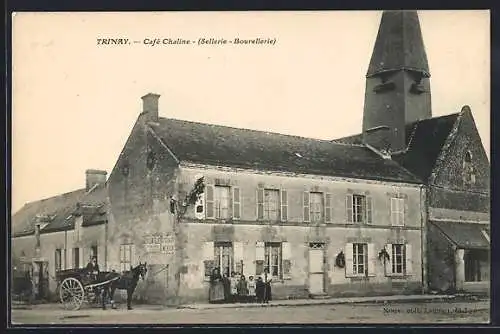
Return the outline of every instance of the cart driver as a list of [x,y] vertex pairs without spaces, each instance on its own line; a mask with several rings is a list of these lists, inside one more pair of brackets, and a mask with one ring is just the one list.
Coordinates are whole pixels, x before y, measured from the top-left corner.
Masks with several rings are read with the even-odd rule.
[[99,272],[99,267],[97,263],[97,257],[95,256],[91,256],[90,260],[86,268],[88,274],[92,281],[97,281],[97,279]]

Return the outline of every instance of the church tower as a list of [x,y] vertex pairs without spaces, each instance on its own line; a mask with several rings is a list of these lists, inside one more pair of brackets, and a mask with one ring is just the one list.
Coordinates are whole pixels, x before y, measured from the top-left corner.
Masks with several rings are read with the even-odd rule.
[[396,152],[406,149],[406,140],[405,125],[419,120],[431,118],[430,74],[419,22],[417,11],[383,11],[378,33],[366,77],[366,85],[363,121],[363,142],[383,151]]

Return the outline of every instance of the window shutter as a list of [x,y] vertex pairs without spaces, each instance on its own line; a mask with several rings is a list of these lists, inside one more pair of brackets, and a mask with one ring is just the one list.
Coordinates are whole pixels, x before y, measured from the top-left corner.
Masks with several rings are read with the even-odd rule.
[[58,253],[58,249],[56,249],[54,253],[54,258],[55,262],[54,260],[55,266],[55,271],[57,274],[59,264]]
[[372,243],[368,243],[367,246],[367,250],[368,268],[367,272],[368,276],[376,276],[376,272],[377,256],[375,249],[375,245]]
[[255,268],[256,266],[255,273],[257,275],[262,275],[264,271],[265,251],[265,243],[263,242],[257,242],[256,245],[256,255]]
[[265,243],[263,242],[257,242],[256,245],[256,260],[265,260]]
[[412,252],[412,248],[410,244],[406,244],[405,246],[406,270],[406,275],[410,275],[413,273],[412,266],[413,268]]
[[281,221],[287,221],[288,219],[288,206],[287,191],[285,190],[281,190]]
[[85,266],[86,264],[86,260],[84,256],[84,249],[82,248],[78,248],[79,254],[79,259],[78,268],[81,268]]
[[403,206],[403,220],[401,224],[402,226],[406,225],[407,217],[409,211],[408,208],[408,200],[409,199],[405,198],[403,200],[404,205]]
[[345,265],[346,277],[352,277],[353,275],[353,244],[351,243],[347,243],[345,247]]
[[291,257],[292,259],[291,252],[291,246],[289,242],[283,242],[282,245],[282,258],[283,262],[282,264],[283,270],[282,268],[283,274],[283,279],[291,279]]
[[391,225],[394,226],[396,225],[396,216],[395,212],[397,207],[397,202],[396,198],[391,197],[390,200],[390,217]]
[[195,202],[194,208],[195,216],[196,219],[204,219],[205,217],[205,207],[204,205],[205,197],[204,193],[200,193],[198,197]]
[[241,242],[234,242],[233,245],[233,254],[235,263],[237,263],[243,260],[243,243]]
[[214,242],[212,241],[208,241],[203,244],[202,254],[203,260],[213,260],[214,258]]
[[331,196],[333,196],[329,193],[325,194],[325,222],[330,222],[332,221],[332,217],[331,200]]
[[258,189],[257,190],[257,219],[259,220],[263,220],[264,218],[264,189],[260,188]]
[[136,251],[135,246],[136,245],[132,244],[130,246],[130,263],[133,268],[136,264]]
[[241,211],[240,192],[240,188],[236,187],[233,187],[233,219],[239,220],[241,217]]
[[67,260],[69,264],[67,269],[73,269],[74,267],[73,253],[73,249],[72,248],[68,248],[67,253]]
[[304,192],[303,195],[303,218],[304,222],[309,222],[310,220],[310,203],[309,192]]
[[366,196],[365,200],[366,206],[366,223],[368,224],[372,224],[372,197],[370,196]]
[[352,223],[353,221],[353,198],[352,194],[348,194],[346,197],[346,220],[348,223]]
[[205,209],[207,219],[214,219],[215,216],[214,211],[214,189],[213,185],[206,185],[205,190],[205,197],[206,211]]
[[385,246],[385,250],[389,255],[389,260],[386,259],[384,264],[385,268],[384,268],[386,277],[387,276],[391,276],[392,274],[392,261],[394,257],[392,244],[386,244]]

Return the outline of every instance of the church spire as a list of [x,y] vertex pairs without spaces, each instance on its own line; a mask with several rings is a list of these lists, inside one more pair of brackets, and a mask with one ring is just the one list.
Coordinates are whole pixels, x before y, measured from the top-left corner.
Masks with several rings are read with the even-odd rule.
[[383,11],[378,33],[367,74],[368,77],[387,71],[404,70],[416,71],[422,73],[426,78],[430,76],[427,57],[425,50],[420,27],[418,15],[416,11]]
[[392,152],[400,151],[406,149],[406,125],[421,120],[431,118],[430,74],[417,12],[413,11],[383,11],[378,33],[366,77],[365,101],[363,119],[363,138],[364,142],[380,150],[386,150]]

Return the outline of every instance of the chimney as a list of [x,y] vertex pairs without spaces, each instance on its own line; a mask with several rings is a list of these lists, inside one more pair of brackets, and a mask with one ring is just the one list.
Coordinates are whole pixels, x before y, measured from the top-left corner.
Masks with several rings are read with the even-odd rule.
[[106,180],[107,172],[102,170],[88,169],[90,170],[86,170],[86,191],[88,191],[93,187],[96,185],[101,185],[105,184]]
[[143,109],[142,114],[146,116],[149,121],[157,122],[158,118],[158,111],[159,99],[160,95],[152,93],[148,93],[142,97],[143,105]]

